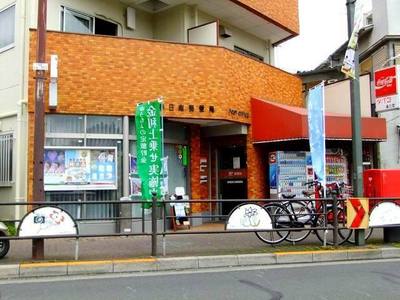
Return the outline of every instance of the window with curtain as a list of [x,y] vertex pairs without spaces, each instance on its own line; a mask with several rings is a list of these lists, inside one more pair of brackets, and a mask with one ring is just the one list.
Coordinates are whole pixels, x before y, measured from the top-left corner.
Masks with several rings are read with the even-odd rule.
[[0,52],[8,49],[14,46],[15,38],[15,4],[4,9],[0,9]]

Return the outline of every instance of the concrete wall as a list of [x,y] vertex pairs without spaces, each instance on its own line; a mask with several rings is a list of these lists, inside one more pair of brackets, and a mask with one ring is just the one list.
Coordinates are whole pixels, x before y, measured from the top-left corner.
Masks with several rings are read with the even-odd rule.
[[[350,80],[345,80],[339,82],[328,85],[325,88],[325,108],[327,112],[349,115],[351,115],[350,90]],[[365,75],[360,77],[360,88],[361,110],[361,115],[364,117],[371,117],[371,103],[370,80],[370,75]]]
[[388,34],[391,35],[399,35],[400,33],[400,21],[399,17],[400,7],[400,1],[396,0],[387,0],[387,6],[388,26]]
[[[22,0],[0,0],[0,9],[14,3],[16,4],[15,15],[15,47],[0,53],[0,131],[9,131],[13,132],[14,136],[13,179],[13,184],[9,187],[0,187],[0,201],[17,201],[26,199],[27,179],[27,139],[28,135],[27,128],[27,121],[26,104],[24,104],[27,100],[28,56],[28,35],[27,28],[29,16],[25,13],[29,8],[30,1]],[[19,217],[18,209],[10,207],[0,209],[0,217],[7,218]]]
[[361,39],[359,44],[360,52],[361,53],[378,42],[383,36],[387,35],[388,31],[388,19],[387,0],[372,0],[372,7],[373,21],[374,27],[371,34],[369,38],[365,38]]
[[180,5],[167,10],[157,13],[154,17],[154,35],[154,39],[161,40],[171,41],[176,42],[187,42],[186,36],[185,23],[185,17],[186,5]]
[[379,144],[380,152],[380,156],[381,168],[387,169],[400,168],[400,140],[399,129],[396,125],[400,125],[400,117],[399,110],[393,110],[395,111],[383,112],[378,115],[387,119],[387,141]]
[[[234,45],[264,57],[264,62],[268,63],[272,63],[272,59],[270,59],[272,56],[273,47],[268,44],[268,41],[263,40],[252,35],[240,29],[230,25],[222,20],[219,23],[229,29],[232,34],[232,36],[228,38],[219,38],[220,45],[229,49],[234,50]],[[210,22],[214,21],[218,19],[203,12],[199,11],[198,15],[198,19],[199,25]]]
[[[21,46],[20,21],[20,11],[19,13],[20,5],[16,6],[15,29],[15,45],[13,48],[0,52],[0,119],[2,114],[6,114],[12,112],[16,112],[17,106],[17,100],[20,94],[20,71],[21,63],[19,62],[19,58]],[[14,0],[0,0],[0,10],[15,2]]]
[[[126,5],[118,1],[102,0],[87,0],[83,1],[77,0],[53,0],[48,2],[48,14],[47,25],[49,30],[60,31],[61,29],[61,6],[63,6],[91,16],[101,18],[118,24],[118,34],[122,36],[153,39],[153,31],[152,18],[151,14],[136,9],[136,30],[131,30],[126,27]],[[37,0],[33,0],[34,4],[31,11],[31,16],[30,28],[36,28],[36,11]]]
[[400,35],[400,21],[399,17],[400,5],[400,1],[396,0],[372,0],[372,7],[373,21],[374,27],[370,38],[364,39],[361,40],[360,48],[361,52],[365,51],[369,47],[377,43],[381,39],[385,36],[390,35]]

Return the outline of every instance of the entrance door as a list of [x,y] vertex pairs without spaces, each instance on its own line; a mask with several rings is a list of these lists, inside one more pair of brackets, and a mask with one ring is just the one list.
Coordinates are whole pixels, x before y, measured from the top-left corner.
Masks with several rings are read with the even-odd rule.
[[[247,199],[247,179],[226,179],[221,181],[220,185],[221,189],[222,199]],[[240,204],[239,202],[223,202],[222,205],[222,214],[227,215],[231,212],[233,208]]]

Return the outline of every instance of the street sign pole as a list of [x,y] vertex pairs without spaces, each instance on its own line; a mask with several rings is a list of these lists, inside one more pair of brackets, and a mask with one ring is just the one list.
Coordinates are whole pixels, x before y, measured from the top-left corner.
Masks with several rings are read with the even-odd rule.
[[[34,158],[33,162],[34,166],[33,175],[33,202],[39,202],[44,201],[44,168],[43,164],[44,158],[44,117],[45,119],[44,104],[45,76],[46,69],[45,65],[46,61],[46,30],[47,8],[47,0],[39,0],[38,7],[37,40],[37,58],[35,80],[35,99],[34,122]],[[32,259],[44,259],[44,239],[40,238],[32,239]]]
[[[353,188],[355,197],[362,197],[363,191],[363,176],[362,153],[361,124],[360,92],[359,75],[359,52],[356,47],[354,56],[355,78],[350,80],[351,108],[352,132],[352,151],[353,173]],[[346,4],[347,8],[348,34],[350,39],[354,28],[355,0],[347,0]],[[365,230],[361,229],[357,229],[355,232],[355,241],[357,246],[365,245]]]

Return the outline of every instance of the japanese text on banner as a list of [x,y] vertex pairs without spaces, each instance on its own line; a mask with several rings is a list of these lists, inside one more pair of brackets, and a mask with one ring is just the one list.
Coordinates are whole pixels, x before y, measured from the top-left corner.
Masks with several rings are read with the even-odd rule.
[[156,101],[139,104],[137,105],[136,116],[137,150],[137,162],[138,172],[141,179],[142,187],[142,199],[150,202],[152,197],[152,193],[156,193],[158,198],[160,198],[162,194],[161,188],[162,182],[162,146],[163,148],[161,121],[161,103]]

